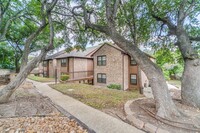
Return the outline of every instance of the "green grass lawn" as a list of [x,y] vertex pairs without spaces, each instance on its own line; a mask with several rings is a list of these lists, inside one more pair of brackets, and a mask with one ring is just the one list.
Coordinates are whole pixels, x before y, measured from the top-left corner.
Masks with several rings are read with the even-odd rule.
[[168,83],[177,87],[181,88],[181,81],[179,80],[168,80]]
[[56,80],[53,78],[39,77],[40,76],[29,75],[28,78],[35,81],[42,82],[54,82]]
[[63,93],[64,94],[68,95],[88,105],[98,109],[102,109],[116,107],[120,107],[124,105],[127,100],[134,99],[140,97],[142,97],[137,90],[131,91],[112,90],[111,89],[103,88],[98,88],[94,86],[85,84],[69,83],[65,84],[56,84],[48,85],[51,87]]

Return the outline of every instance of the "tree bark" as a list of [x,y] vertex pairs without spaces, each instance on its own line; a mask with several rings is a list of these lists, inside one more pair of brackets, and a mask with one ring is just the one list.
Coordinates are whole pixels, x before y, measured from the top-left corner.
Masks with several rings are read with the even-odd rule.
[[200,59],[195,59],[197,60],[185,60],[184,72],[182,77],[182,81],[181,88],[182,89],[181,94],[182,98],[182,102],[188,105],[200,108]]
[[130,56],[132,56],[144,72],[149,80],[150,81],[154,97],[156,104],[157,115],[163,118],[172,119],[176,116],[180,116],[180,112],[177,109],[169,93],[168,87],[161,69],[146,56],[137,46],[137,45],[132,43],[119,34],[116,29],[115,26],[114,18],[112,16],[113,13],[110,8],[111,8],[111,4],[109,0],[106,0],[106,15],[108,24],[105,26],[93,24],[89,21],[87,14],[87,12],[84,5],[86,3],[83,3],[84,19],[87,26],[88,27],[106,34],[107,35],[122,49],[127,52]]
[[180,116],[180,113],[172,100],[172,99],[169,92],[167,84],[161,69],[146,56],[138,47],[131,45],[132,44],[123,37],[119,35],[116,31],[112,31],[110,36],[113,41],[121,48],[125,51],[135,59],[137,63],[140,67],[145,73],[149,80],[152,88],[152,90],[156,105],[157,115],[163,118],[173,119],[175,115],[176,116]]
[[15,72],[18,73],[19,73],[20,68],[19,67],[19,59],[17,58],[19,58],[16,54],[15,56]]
[[[177,22],[175,25],[171,18],[168,16],[163,18],[155,15],[153,12],[152,15],[157,21],[161,21],[168,26],[169,30],[169,35],[175,35],[177,38],[177,42],[174,44],[178,45],[180,51],[184,60],[184,70],[181,85],[182,83],[181,94],[183,103],[185,103],[191,106],[192,106],[200,108],[200,59],[198,53],[191,44],[191,41],[200,41],[200,37],[191,37],[187,31],[187,30],[184,25],[184,23],[189,14],[188,13],[191,9],[189,8],[193,8],[196,6],[192,5],[197,1],[192,1],[190,6],[187,10],[184,8],[188,7],[187,4],[188,4],[187,0],[182,0],[180,3],[179,9],[177,13]],[[152,8],[151,11],[152,12]]]
[[[22,83],[27,77],[30,72],[34,69],[35,65],[39,63],[46,55],[48,51],[52,50],[54,47],[53,43],[54,41],[54,30],[52,18],[51,14],[51,10],[53,9],[57,2],[57,0],[54,0],[47,10],[46,13],[45,17],[44,15],[43,18],[44,22],[42,24],[38,29],[29,36],[25,43],[25,51],[23,55],[23,56],[25,60],[28,59],[29,47],[32,42],[34,38],[36,38],[43,29],[49,24],[50,33],[49,38],[49,44],[41,50],[41,52],[39,56],[34,58],[34,59],[29,62],[30,63],[24,62],[24,63],[20,70],[20,72],[14,80],[12,81],[5,87],[1,90],[0,91],[0,103],[3,103],[8,101],[10,97],[13,93]],[[48,23],[46,21],[46,17],[48,17]],[[47,4],[43,2],[42,7],[44,7],[44,4]],[[43,9],[42,12],[43,14],[44,8],[41,9]],[[24,65],[25,64],[27,64],[28,65]],[[23,59],[22,60],[23,62]]]
[[28,60],[28,56],[30,52],[30,45],[32,42],[32,40],[36,38],[47,25],[49,23],[43,23],[39,28],[28,37],[25,43],[25,46],[21,61],[21,66],[20,71],[24,69],[23,68],[27,65]]
[[47,51],[45,50],[43,50],[38,57],[36,57],[21,70],[23,71],[20,71],[20,72],[13,81],[12,81],[5,87],[0,91],[0,103],[4,103],[8,101],[10,97],[17,88],[21,85],[28,75],[34,68],[36,64],[42,60],[46,55]]
[[184,29],[181,26],[177,28],[177,32],[178,44],[179,48],[184,59],[184,71],[182,76],[181,87],[182,85],[181,90],[182,102],[190,106],[192,106],[200,108],[200,68],[200,59],[198,54],[196,50],[192,47],[190,39],[188,35]]

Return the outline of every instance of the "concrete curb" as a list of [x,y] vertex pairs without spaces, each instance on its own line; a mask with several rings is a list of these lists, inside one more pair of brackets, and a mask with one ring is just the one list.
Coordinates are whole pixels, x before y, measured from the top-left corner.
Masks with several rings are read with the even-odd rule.
[[168,131],[155,126],[155,125],[148,123],[146,123],[139,119],[134,116],[135,114],[135,112],[131,111],[130,106],[133,102],[138,100],[147,99],[145,98],[140,98],[136,99],[127,101],[124,105],[124,109],[126,116],[126,118],[128,121],[129,122],[138,128],[142,130],[144,130],[150,133],[171,133],[169,132]]

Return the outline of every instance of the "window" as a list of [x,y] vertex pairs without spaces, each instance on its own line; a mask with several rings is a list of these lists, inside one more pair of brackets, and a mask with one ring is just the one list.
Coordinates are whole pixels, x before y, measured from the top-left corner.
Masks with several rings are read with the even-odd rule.
[[131,74],[130,77],[130,83],[133,85],[137,85],[137,75],[135,74]]
[[97,56],[97,65],[100,66],[105,66],[106,64],[106,56],[104,55],[102,56]]
[[61,59],[61,67],[66,67],[67,65],[67,59]]
[[130,64],[133,65],[137,65],[136,60],[135,62],[134,58],[131,57],[131,59]]
[[47,67],[47,61],[43,61],[43,67]]
[[100,83],[106,83],[106,74],[98,73],[97,76],[97,82]]

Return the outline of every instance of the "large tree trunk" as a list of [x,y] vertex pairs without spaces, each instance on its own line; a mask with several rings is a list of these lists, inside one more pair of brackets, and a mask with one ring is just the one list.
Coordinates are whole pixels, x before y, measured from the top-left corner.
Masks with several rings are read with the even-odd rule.
[[47,51],[45,50],[43,50],[38,57],[36,57],[25,66],[16,77],[13,81],[12,81],[5,87],[0,91],[0,103],[4,103],[8,101],[10,97],[13,93],[23,82],[27,77],[30,72],[34,69],[35,65],[43,59],[46,55]]
[[115,9],[111,10],[111,1],[107,0],[106,1],[106,14],[108,25],[104,26],[100,25],[92,24],[89,19],[86,8],[85,7],[85,3],[83,3],[84,17],[84,21],[85,19],[86,26],[104,33],[110,37],[117,45],[131,56],[134,58],[137,63],[147,76],[147,77],[150,81],[152,88],[153,93],[156,104],[157,115],[161,117],[169,119],[173,119],[175,115],[176,116],[180,116],[180,112],[177,109],[169,93],[168,87],[161,69],[146,56],[146,54],[141,51],[137,46],[137,45],[129,41],[117,32],[115,24],[114,19],[117,12],[117,5],[115,2]]
[[175,115],[176,116],[180,116],[180,113],[176,107],[170,95],[167,84],[161,69],[146,56],[138,47],[132,44],[119,34],[113,28],[112,31],[111,37],[114,42],[121,48],[134,58],[140,67],[145,73],[150,82],[152,89],[154,97],[156,104],[157,115],[164,118],[173,119]]
[[43,23],[39,28],[28,37],[25,43],[25,47],[23,51],[22,59],[21,60],[21,64],[20,71],[22,71],[27,64],[28,60],[28,56],[30,52],[30,45],[32,42],[34,38],[36,38],[47,25],[47,23]]
[[[43,1],[42,4],[41,12],[42,14],[42,25],[40,25],[38,29],[31,34],[27,39],[25,43],[25,47],[22,59],[22,61],[26,61],[24,62],[22,62],[22,66],[21,67],[20,72],[14,80],[12,81],[5,87],[1,90],[0,91],[0,103],[2,103],[7,102],[12,94],[22,83],[27,77],[30,72],[34,69],[35,65],[41,61],[46,56],[47,52],[53,49],[54,48],[53,44],[54,40],[54,31],[52,19],[51,12],[56,4],[57,2],[57,0],[53,0],[50,5],[49,4],[47,9],[46,6],[46,2]],[[34,58],[34,59],[27,64],[28,60],[28,56],[30,49],[30,45],[32,42],[42,31],[49,23],[50,29],[49,44],[41,50],[41,52],[39,56]],[[46,19],[48,16],[48,22],[47,24]]]
[[15,72],[18,73],[19,73],[20,68],[19,67],[19,58],[16,54],[15,57],[16,55],[15,60]]
[[176,29],[178,30],[177,31],[178,45],[184,59],[184,70],[182,78],[182,81],[181,86],[182,84],[181,91],[182,101],[188,105],[200,108],[200,68],[200,60],[197,51],[192,47],[190,39],[188,35],[185,30],[181,27]]
[[200,108],[200,59],[195,59],[197,60],[185,60],[184,72],[182,78],[182,89],[181,94],[183,103],[187,104],[188,105]]

